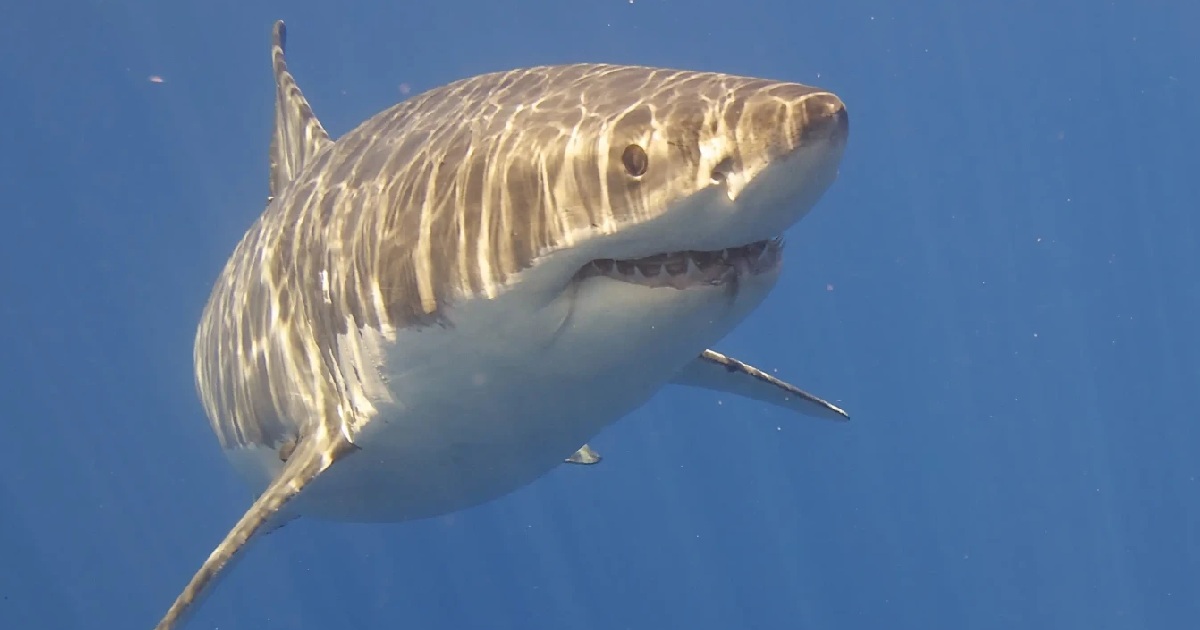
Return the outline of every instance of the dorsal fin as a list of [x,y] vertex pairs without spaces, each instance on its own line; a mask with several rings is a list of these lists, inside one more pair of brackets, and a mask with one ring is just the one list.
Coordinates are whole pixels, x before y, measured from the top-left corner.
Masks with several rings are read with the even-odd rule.
[[331,143],[330,137],[318,120],[287,67],[285,57],[286,29],[282,20],[274,24],[271,50],[273,71],[276,88],[275,115],[274,126],[270,148],[270,195],[272,199],[278,195],[286,185],[290,183],[308,161],[327,145]]

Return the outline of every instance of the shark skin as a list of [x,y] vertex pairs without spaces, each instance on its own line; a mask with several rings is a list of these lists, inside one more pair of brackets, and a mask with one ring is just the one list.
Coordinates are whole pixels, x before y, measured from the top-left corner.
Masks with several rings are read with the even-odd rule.
[[335,141],[321,125],[285,64],[285,26],[275,23],[271,52],[276,94],[267,208],[239,242],[216,281],[198,327],[193,353],[198,393],[223,452],[258,496],[183,589],[156,628],[179,627],[250,543],[299,516],[351,522],[395,522],[432,517],[488,502],[524,486],[564,463],[593,464],[601,459],[586,443],[671,383],[734,394],[817,418],[848,420],[841,408],[711,348],[756,308],[775,286],[782,264],[782,234],[808,213],[835,179],[848,136],[846,106],[830,91],[793,83],[715,73],[603,64],[544,66],[474,76],[425,92],[380,112]]

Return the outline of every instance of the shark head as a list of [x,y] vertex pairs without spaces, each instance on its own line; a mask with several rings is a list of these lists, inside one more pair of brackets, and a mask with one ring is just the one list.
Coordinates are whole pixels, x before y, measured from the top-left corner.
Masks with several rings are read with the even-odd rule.
[[[402,264],[393,267],[394,286],[412,286],[422,299],[382,299],[413,310],[391,312],[402,324],[444,314],[446,322],[457,322],[473,300],[481,301],[485,320],[493,322],[502,310],[509,334],[547,337],[532,347],[589,356],[588,366],[599,371],[634,358],[646,373],[666,374],[727,333],[767,296],[781,269],[784,232],[805,216],[835,179],[848,136],[848,117],[842,101],[832,92],[799,84],[710,73],[636,67],[585,64],[528,69],[478,76],[414,98],[343,138],[348,155],[377,146],[389,127],[398,126],[423,145],[416,158],[432,166],[410,170],[380,185],[385,199],[399,199],[396,234],[382,234],[381,251],[393,250]],[[388,148],[414,159],[405,141]],[[600,372],[579,368],[581,376],[598,377]],[[463,120],[446,115],[470,110]]]
[[[559,292],[572,283],[597,277],[629,285],[678,291],[705,290],[773,272],[779,265],[782,233],[806,215],[835,178],[848,135],[848,119],[844,105],[834,93],[803,85],[719,74],[636,67],[582,64],[519,70],[474,77],[422,95],[368,122],[344,139],[343,157],[356,163],[413,158],[429,162],[379,184],[401,233],[381,233],[383,255],[396,254],[411,275],[420,300],[397,295],[392,304],[422,310],[402,315],[428,315],[445,305],[474,297],[492,298],[523,283]],[[399,132],[406,137],[390,144],[379,139]],[[465,121],[446,114],[473,109]]]
[[[579,254],[596,252],[604,260],[642,263],[641,271],[655,272],[647,258],[676,253],[691,258],[692,272],[648,275],[644,284],[685,288],[693,284],[719,284],[742,273],[732,273],[734,265],[719,265],[720,260],[763,260],[748,271],[771,268],[778,257],[777,238],[807,213],[835,179],[848,134],[848,118],[841,100],[830,92],[802,85],[706,73],[635,68],[591,69],[596,75],[581,88],[580,118],[567,134],[542,148],[561,174],[553,210],[572,225],[570,234],[563,240]],[[610,276],[632,282],[640,282],[628,265]]]

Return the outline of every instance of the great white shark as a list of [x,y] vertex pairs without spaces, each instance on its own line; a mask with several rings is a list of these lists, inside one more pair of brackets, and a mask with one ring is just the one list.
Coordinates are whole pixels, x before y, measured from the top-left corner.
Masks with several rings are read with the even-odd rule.
[[566,462],[589,463],[599,459],[586,443],[670,383],[747,396],[815,417],[846,420],[845,411],[743,362],[710,349],[761,303],[775,285],[781,269],[783,232],[806,215],[835,179],[848,136],[848,114],[838,95],[800,84],[712,73],[598,64],[545,66],[475,76],[423,93],[378,113],[336,141],[324,130],[286,67],[284,24],[275,23],[271,51],[276,93],[267,208],[241,239],[217,280],[198,327],[193,353],[197,390],[216,436],[232,464],[260,495],[198,570],[156,627],[162,630],[178,625],[250,541],[301,515],[353,522],[395,522],[441,515],[501,497]]

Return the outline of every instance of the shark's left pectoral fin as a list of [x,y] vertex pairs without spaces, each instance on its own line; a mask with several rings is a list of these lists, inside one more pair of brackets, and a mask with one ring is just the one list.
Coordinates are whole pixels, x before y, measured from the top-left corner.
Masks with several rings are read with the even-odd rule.
[[587,465],[595,464],[602,460],[601,456],[585,443],[582,447],[564,461],[568,463]]
[[848,413],[829,402],[806,392],[759,369],[733,358],[711,350],[705,350],[698,358],[689,363],[673,381],[674,384],[689,386],[733,394],[771,404],[810,416],[842,421],[849,420]]

